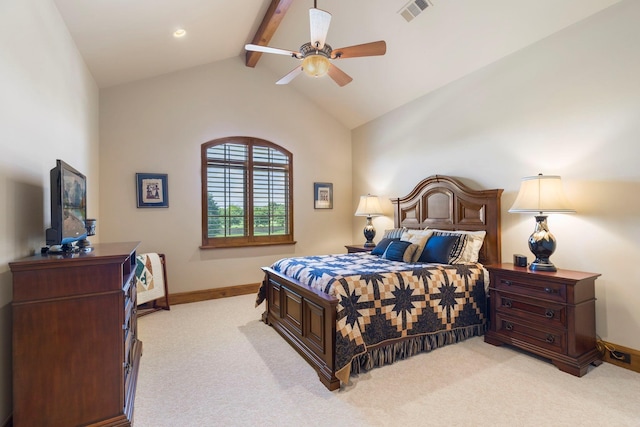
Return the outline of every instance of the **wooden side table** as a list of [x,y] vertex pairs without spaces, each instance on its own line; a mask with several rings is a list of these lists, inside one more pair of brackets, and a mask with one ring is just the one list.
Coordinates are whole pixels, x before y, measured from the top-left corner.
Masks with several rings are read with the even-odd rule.
[[587,373],[588,366],[592,363],[597,366],[602,363],[596,344],[595,317],[595,281],[600,274],[558,269],[556,272],[533,271],[511,264],[486,265],[490,275],[490,328],[485,335],[485,342],[496,345],[509,344],[539,355],[548,359],[561,370],[580,377]]
[[362,244],[358,245],[345,245],[346,250],[347,248],[348,253],[367,252],[371,252],[371,250],[375,248],[373,247],[366,247]]

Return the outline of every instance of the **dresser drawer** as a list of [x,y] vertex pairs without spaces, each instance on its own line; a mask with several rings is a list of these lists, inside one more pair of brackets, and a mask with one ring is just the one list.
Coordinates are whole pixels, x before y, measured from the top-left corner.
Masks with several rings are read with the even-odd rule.
[[548,327],[566,327],[566,306],[560,303],[558,303],[531,298],[523,297],[521,295],[495,291],[494,294],[492,304],[495,304],[495,310],[506,316],[515,316]]
[[562,329],[557,329],[553,328],[545,329],[540,328],[539,325],[529,323],[522,319],[505,315],[501,313],[496,313],[496,332],[500,334],[526,342],[534,346],[552,351],[559,354],[565,354],[567,347],[566,331]]
[[124,322],[122,326],[123,332],[124,353],[123,358],[123,365],[122,363],[125,388],[127,390],[131,380],[131,372],[134,364],[133,355],[133,346],[136,339],[136,318],[135,314],[136,310],[136,292],[134,279],[132,279],[123,287],[124,299]]
[[519,294],[541,299],[566,303],[567,299],[567,290],[565,284],[547,281],[543,278],[528,278],[524,280],[518,276],[513,277],[506,275],[496,274],[491,285],[496,290]]

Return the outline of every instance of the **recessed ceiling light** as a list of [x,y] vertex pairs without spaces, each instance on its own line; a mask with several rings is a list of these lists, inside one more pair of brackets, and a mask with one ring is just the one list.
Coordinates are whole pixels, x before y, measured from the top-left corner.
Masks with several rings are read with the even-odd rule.
[[176,38],[180,38],[186,35],[186,30],[180,28],[176,30],[175,30],[173,34],[174,37]]

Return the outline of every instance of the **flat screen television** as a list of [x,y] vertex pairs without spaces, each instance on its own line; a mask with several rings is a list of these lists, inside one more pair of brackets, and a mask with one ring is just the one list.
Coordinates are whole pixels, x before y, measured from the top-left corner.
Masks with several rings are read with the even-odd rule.
[[55,166],[50,172],[51,206],[51,227],[46,230],[46,242],[51,251],[74,251],[74,242],[87,238],[87,231],[85,227],[86,211],[86,177],[73,167],[58,159]]

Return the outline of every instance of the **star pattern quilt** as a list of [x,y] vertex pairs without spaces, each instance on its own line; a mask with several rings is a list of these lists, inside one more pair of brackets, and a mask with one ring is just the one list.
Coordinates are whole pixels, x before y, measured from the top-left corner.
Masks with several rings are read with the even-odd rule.
[[372,358],[382,357],[374,351],[404,339],[409,347],[421,347],[415,351],[407,348],[401,352],[413,354],[483,333],[485,328],[486,302],[484,280],[484,270],[481,264],[458,264],[450,265],[394,262],[366,253],[346,254],[288,258],[277,261],[271,268],[317,290],[335,296],[338,300],[336,334],[336,376],[346,383],[354,367],[357,372],[359,366],[366,368],[383,363],[372,362]]

